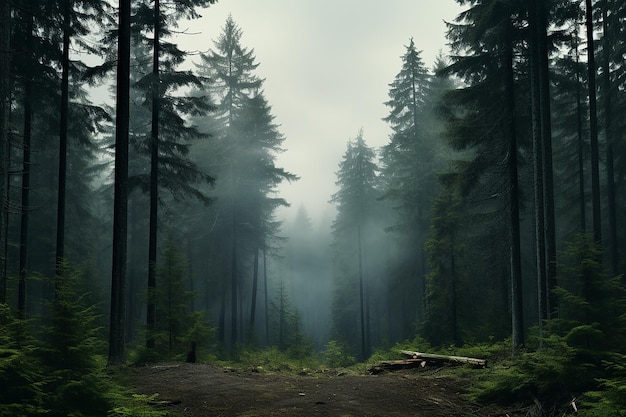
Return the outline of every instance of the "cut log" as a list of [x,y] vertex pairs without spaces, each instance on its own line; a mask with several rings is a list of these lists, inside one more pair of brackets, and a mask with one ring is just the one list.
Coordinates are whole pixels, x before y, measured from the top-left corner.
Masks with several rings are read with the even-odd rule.
[[469,357],[453,356],[433,354],[417,352],[411,351],[401,350],[401,353],[410,358],[414,360],[420,360],[430,362],[451,362],[458,363],[469,364],[480,367],[487,367],[487,359],[482,359]]
[[390,371],[402,369],[421,367],[422,368],[426,366],[427,362],[423,360],[419,359],[408,359],[404,360],[392,360],[382,361],[377,365],[372,367],[367,371],[371,374],[376,374],[380,373],[384,371]]

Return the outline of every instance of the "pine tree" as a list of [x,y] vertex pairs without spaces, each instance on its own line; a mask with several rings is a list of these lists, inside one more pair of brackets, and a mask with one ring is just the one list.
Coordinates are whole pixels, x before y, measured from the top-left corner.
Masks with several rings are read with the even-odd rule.
[[425,335],[432,345],[436,346],[451,342],[459,346],[462,340],[460,322],[460,296],[462,292],[459,287],[460,282],[457,265],[463,253],[463,239],[459,237],[465,218],[463,207],[463,200],[459,194],[452,175],[447,178],[447,184],[433,204],[431,231],[431,236],[426,243],[431,271],[427,276],[427,299],[429,308],[423,323]]
[[[10,86],[11,38],[11,11],[12,9],[10,0],[2,0],[0,4],[0,115],[0,215],[0,246],[5,248],[6,234],[6,205],[5,203],[7,190],[6,189],[8,170],[7,162],[8,157],[10,100]],[[6,302],[7,279],[6,272],[6,256],[0,256],[0,302]]]
[[[454,170],[461,177],[460,192],[466,198],[478,202],[492,214],[486,219],[494,232],[498,229],[493,222],[508,224],[508,241],[502,243],[510,249],[507,255],[493,249],[489,251],[490,255],[498,254],[498,266],[508,259],[510,276],[513,347],[517,349],[524,344],[524,334],[521,274],[520,209],[518,169],[518,130],[519,116],[515,108],[521,95],[516,87],[518,62],[515,57],[520,46],[515,17],[521,13],[512,4],[489,0],[474,3],[456,19],[456,23],[449,24],[448,37],[456,54],[444,73],[459,75],[467,85],[446,94],[442,112],[448,126],[449,145],[457,151],[472,151],[468,159],[455,163]],[[502,274],[494,261],[491,267],[495,273]]]
[[602,239],[601,211],[600,190],[599,154],[598,133],[597,106],[596,75],[595,53],[593,33],[594,29],[593,8],[591,0],[586,0],[585,4],[587,47],[588,100],[589,104],[589,125],[591,156],[591,177],[592,199],[592,214],[593,234],[596,242],[601,243]]
[[[202,55],[198,71],[210,81],[204,87],[216,101],[217,109],[211,117],[197,123],[215,136],[208,152],[202,151],[205,158],[200,163],[219,179],[212,195],[216,197],[216,213],[223,213],[218,216],[216,237],[229,241],[229,266],[220,272],[230,285],[222,285],[222,291],[230,291],[230,348],[235,349],[241,335],[243,319],[238,310],[241,306],[241,293],[245,287],[244,275],[251,269],[252,283],[250,322],[255,323],[260,252],[276,233],[279,226],[273,218],[274,210],[288,203],[283,199],[270,196],[281,182],[297,180],[296,176],[275,165],[276,155],[282,151],[281,144],[285,140],[274,121],[270,106],[261,90],[263,81],[253,73],[257,67],[253,50],[249,50],[241,45],[242,32],[230,15],[212,51]],[[220,314],[220,335],[225,328],[226,314]],[[222,301],[226,302],[226,294],[222,294]]]
[[[179,17],[199,17],[195,11],[196,7],[205,7],[217,0],[199,0],[182,3],[176,3],[169,6],[169,10],[162,10],[160,0],[154,0],[152,9],[145,3],[140,3],[136,14],[139,24],[152,31],[152,70],[146,83],[150,98],[146,100],[151,107],[150,158],[150,214],[148,268],[148,292],[152,293],[156,284],[157,244],[160,160],[165,159],[162,163],[167,163],[167,157],[178,144],[172,138],[172,132],[178,132],[178,136],[186,136],[179,131],[183,131],[190,136],[201,136],[198,132],[186,126],[178,113],[184,105],[174,106],[170,100],[169,106],[170,114],[162,119],[160,115],[164,104],[162,97],[168,89],[184,87],[193,84],[199,85],[199,81],[190,72],[161,75],[162,56],[165,55],[171,61],[163,64],[171,71],[173,65],[182,62],[186,54],[170,43],[162,43],[162,39],[171,35],[171,30],[167,23],[172,21],[176,22]],[[155,329],[156,322],[154,301],[149,297],[148,301],[147,324],[149,332]],[[179,99],[188,103],[182,103],[192,106],[188,112],[198,113],[209,109],[208,105],[200,100]],[[167,150],[160,150],[162,140],[160,126],[164,121],[172,122],[173,115],[176,127],[170,125],[165,135],[170,134],[169,143],[165,143]],[[154,341],[148,337],[146,343],[149,348],[154,347]],[[195,173],[194,178],[202,178],[201,174]],[[161,157],[160,153],[165,153],[164,159]],[[206,181],[210,179],[205,176]]]
[[[394,297],[409,298],[403,304],[408,308],[400,313],[400,320],[404,320],[409,326],[414,321],[423,319],[425,312],[425,276],[427,272],[427,264],[424,246],[428,232],[429,216],[431,200],[437,191],[436,171],[441,168],[441,161],[438,157],[439,146],[437,142],[436,123],[433,123],[435,97],[439,92],[434,90],[434,80],[421,59],[421,52],[417,50],[412,38],[402,58],[402,67],[389,87],[389,100],[385,103],[390,109],[389,115],[382,120],[388,122],[392,130],[389,143],[382,148],[381,156],[382,168],[381,176],[386,200],[396,209],[396,215],[390,228],[402,243],[398,244],[398,257],[392,261],[397,271],[392,274],[394,281],[391,285],[397,289]],[[408,333],[401,336],[408,337]]]
[[125,296],[127,245],[128,186],[128,162],[129,116],[130,72],[131,22],[131,7],[130,0],[120,0],[120,4],[118,28],[118,49],[116,95],[115,165],[114,198],[113,227],[113,243],[110,324],[109,331],[109,347],[108,360],[109,364],[120,364],[124,361],[125,342],[124,327],[125,311]]
[[[337,205],[337,214],[332,226],[336,256],[336,287],[334,316],[336,333],[341,333],[345,331],[346,320],[352,315],[360,325],[359,340],[361,358],[368,358],[370,351],[369,341],[370,331],[368,294],[371,278],[364,268],[365,259],[372,255],[365,243],[371,240],[373,223],[376,213],[376,205],[379,192],[376,187],[378,168],[376,164],[374,151],[366,145],[361,130],[353,141],[349,141],[338,171],[336,183],[339,189],[330,200]],[[352,305],[359,305],[354,310],[342,312],[337,308],[340,304],[347,309]],[[359,288],[356,298],[346,288]],[[348,341],[356,343],[356,338]]]

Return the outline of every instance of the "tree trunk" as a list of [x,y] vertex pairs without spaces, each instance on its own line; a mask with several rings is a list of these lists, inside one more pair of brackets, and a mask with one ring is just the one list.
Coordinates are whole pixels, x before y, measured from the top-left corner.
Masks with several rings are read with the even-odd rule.
[[512,341],[514,353],[525,345],[524,332],[521,261],[519,214],[519,192],[517,158],[517,144],[515,118],[516,117],[514,89],[513,55],[512,40],[512,23],[509,19],[505,24],[505,59],[506,76],[505,83],[505,97],[509,100],[506,104],[509,142],[507,167],[509,176],[509,221],[511,293]]
[[578,50],[578,41],[579,37],[577,28],[576,27],[573,39],[572,51],[574,49],[576,56],[576,92],[577,114],[577,145],[579,190],[579,225],[580,231],[584,233],[586,230],[586,209],[585,186],[584,163],[584,147],[585,147],[583,131],[583,112],[582,103],[581,80],[581,75],[579,69],[580,56]]
[[538,67],[539,101],[541,112],[542,177],[543,183],[544,222],[545,232],[545,253],[546,282],[544,288],[546,295],[546,310],[547,318],[555,318],[558,310],[556,293],[554,291],[557,285],[556,234],[555,220],[552,141],[549,66],[549,57],[547,31],[547,19],[548,13],[545,2],[535,0],[537,8],[537,23]]
[[599,168],[599,153],[598,136],[597,113],[596,82],[596,71],[594,47],[593,32],[593,13],[591,0],[586,0],[586,24],[587,46],[589,111],[591,157],[592,195],[593,238],[596,244],[602,244],[601,217],[600,189]]
[[460,340],[458,330],[458,319],[457,294],[456,283],[457,285],[456,269],[455,246],[454,237],[451,237],[450,260],[451,291],[451,317],[452,339],[456,346],[460,345]]
[[55,262],[55,299],[56,297],[62,275],[64,252],[65,227],[66,186],[67,164],[68,122],[69,100],[69,70],[70,24],[70,18],[72,6],[72,0],[64,0],[63,5],[63,40],[62,63],[61,98],[59,144],[58,192],[57,211],[56,257]]
[[159,121],[160,97],[159,52],[160,24],[160,4],[159,0],[154,0],[154,35],[153,46],[152,103],[151,138],[151,159],[150,192],[149,237],[148,272],[147,288],[148,292],[147,305],[147,332],[146,347],[150,349],[154,347],[155,343],[154,338],[154,333],[156,326],[156,273],[157,251],[158,209],[158,178],[159,156]]
[[254,330],[255,320],[256,307],[257,293],[258,284],[259,262],[259,249],[257,248],[255,252],[253,263],[253,278],[251,300],[250,317],[250,321],[249,325],[251,335]]
[[129,111],[130,75],[130,29],[131,9],[130,0],[119,0],[119,21],[117,77],[116,96],[116,125],[114,202],[113,225],[111,302],[108,361],[110,365],[123,363],[125,343],[124,330],[125,306],[125,288],[127,248],[128,174]]
[[357,233],[358,255],[358,269],[359,289],[360,311],[361,346],[361,357],[364,361],[367,357],[368,349],[366,342],[366,319],[365,310],[364,285],[363,270],[362,247],[361,225],[358,225]]
[[478,358],[455,356],[434,354],[424,353],[411,351],[401,350],[401,353],[413,359],[421,359],[439,361],[447,361],[461,363],[465,363],[485,367],[487,366],[487,360]]
[[238,266],[237,235],[236,218],[234,205],[232,211],[231,225],[232,229],[231,254],[231,337],[230,341],[231,345],[230,347],[232,353],[236,350],[238,331],[238,315],[237,311],[238,305]]
[[[5,202],[7,194],[8,162],[9,123],[11,87],[10,76],[11,46],[11,4],[10,0],[0,0],[0,248],[4,248],[7,239],[6,232],[6,215],[7,211]],[[5,303],[7,286],[6,265],[7,253],[0,253],[0,303]]]
[[608,205],[609,239],[609,254],[611,273],[614,275],[618,275],[619,256],[617,236],[616,204],[613,149],[615,132],[614,132],[612,112],[612,96],[610,66],[610,62],[612,57],[608,17],[608,0],[603,0],[602,5],[603,27],[603,50],[604,54],[603,61],[603,90],[606,144],[607,193]]
[[538,314],[539,335],[542,336],[543,322],[548,318],[547,307],[547,296],[546,291],[547,287],[546,246],[544,192],[542,132],[541,123],[541,100],[539,50],[539,32],[536,28],[538,21],[537,0],[531,0],[529,9],[530,33],[531,72],[531,99],[533,146],[534,200],[535,224],[535,240]]
[[[32,75],[28,69],[29,72],[24,76],[24,114],[22,172],[20,227],[19,279],[18,286],[18,297],[17,308],[18,318],[25,319],[26,315],[26,279],[28,264],[28,245],[30,202],[30,180],[31,158],[31,144],[32,122],[33,111],[32,106]],[[31,52],[34,26],[34,18],[31,12],[28,16],[27,42],[26,50]]]
[[267,273],[267,266],[266,243],[264,238],[263,253],[263,268],[264,286],[264,290],[265,326],[266,345],[269,346],[270,342],[269,337],[269,303],[268,296]]
[[533,156],[535,223],[535,245],[537,276],[537,303],[539,319],[539,329],[541,334],[542,324],[548,317],[546,294],[547,283],[545,227],[544,223],[545,217],[544,203],[543,158],[541,132],[541,125],[539,79],[537,37],[533,36],[535,32],[534,30],[530,32],[532,37],[531,46],[531,84],[533,139]]

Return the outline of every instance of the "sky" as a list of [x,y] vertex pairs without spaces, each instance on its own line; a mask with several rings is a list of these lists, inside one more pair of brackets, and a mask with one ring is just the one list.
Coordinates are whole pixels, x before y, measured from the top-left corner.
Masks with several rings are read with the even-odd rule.
[[400,70],[406,47],[412,37],[426,66],[431,69],[438,54],[448,54],[445,21],[453,21],[462,8],[453,0],[230,0],[219,0],[217,4],[200,11],[202,18],[180,24],[177,42],[186,50],[204,52],[214,48],[213,41],[217,39],[230,13],[243,33],[241,42],[244,47],[254,50],[258,67],[255,74],[265,79],[263,90],[284,139],[285,152],[278,155],[276,165],[300,176],[300,181],[281,185],[277,194],[291,203],[291,207],[280,211],[277,216],[292,221],[298,208],[303,205],[314,223],[327,222],[335,214],[329,199],[336,190],[336,173],[348,141],[354,139],[362,128],[365,141],[370,147],[378,148],[388,143],[390,128],[382,119],[389,113],[384,103],[388,98],[389,85]]

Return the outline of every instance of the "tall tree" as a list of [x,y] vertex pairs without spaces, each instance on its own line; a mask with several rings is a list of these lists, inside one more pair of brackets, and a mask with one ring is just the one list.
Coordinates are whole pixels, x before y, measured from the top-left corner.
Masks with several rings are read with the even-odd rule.
[[594,40],[594,31],[593,6],[591,0],[585,0],[585,20],[587,43],[587,63],[588,85],[589,117],[589,128],[591,152],[591,173],[593,234],[595,243],[602,244],[601,204],[600,187],[599,156],[598,130],[597,109],[596,72]]
[[[11,86],[10,79],[11,45],[11,4],[10,0],[0,0],[0,7],[0,122],[0,248],[5,248],[4,242],[7,240],[6,231],[6,215],[7,211],[5,201],[7,192],[8,158],[10,99]],[[7,277],[5,272],[6,254],[4,250],[0,250],[0,302],[6,302]]]
[[[264,81],[253,73],[259,64],[255,62],[254,51],[241,45],[242,30],[229,15],[218,39],[214,43],[215,49],[210,50],[208,54],[202,54],[199,72],[211,82],[206,88],[214,96],[218,108],[214,116],[207,124],[206,130],[216,132],[216,142],[220,144],[220,153],[212,156],[217,165],[212,171],[224,178],[217,186],[216,193],[224,205],[221,210],[225,214],[221,225],[230,246],[229,285],[222,285],[222,291],[230,291],[230,348],[235,349],[238,342],[239,275],[240,251],[238,244],[241,225],[244,221],[240,219],[239,209],[235,199],[238,194],[237,187],[239,175],[237,152],[244,149],[236,144],[239,137],[234,124],[238,111],[244,107],[246,100],[255,95]],[[220,336],[226,328],[225,314],[220,314]],[[222,293],[222,302],[226,303],[226,293]],[[221,310],[225,312],[227,306],[223,305]]]
[[69,55],[71,31],[71,17],[73,5],[73,0],[64,0],[62,3],[62,54],[61,65],[62,69],[61,88],[60,124],[59,143],[59,160],[57,212],[57,232],[55,266],[55,292],[59,287],[63,266],[65,238],[65,223],[67,156],[68,128],[69,96],[69,70],[70,62]]
[[271,108],[263,93],[259,93],[245,100],[241,110],[237,112],[237,117],[233,124],[239,138],[237,154],[238,164],[238,179],[240,190],[245,196],[243,202],[247,207],[244,221],[251,226],[250,248],[253,258],[252,289],[250,315],[250,327],[255,323],[257,288],[259,268],[259,254],[269,240],[274,238],[280,225],[274,219],[275,209],[289,204],[281,197],[272,197],[276,192],[276,187],[285,181],[297,181],[297,176],[275,165],[276,156],[283,151],[282,144],[285,139],[274,121],[275,117],[271,114]]
[[619,33],[611,33],[609,26],[619,26],[619,20],[615,18],[616,13],[610,10],[613,2],[608,0],[603,0],[601,5],[602,15],[602,83],[601,90],[603,102],[604,126],[606,146],[606,172],[607,178],[606,183],[609,235],[608,250],[611,274],[618,275],[619,257],[617,231],[617,217],[614,158],[615,127],[613,121],[613,100],[614,90],[612,78],[611,67],[615,66],[612,43],[613,39],[618,39]]
[[[18,318],[24,319],[26,314],[26,281],[27,267],[30,201],[31,153],[31,140],[33,112],[33,96],[32,92],[33,82],[32,66],[29,66],[24,73],[23,90],[24,97],[23,101],[24,111],[22,171],[22,181],[20,223],[20,240],[18,298],[17,306]],[[25,11],[27,24],[26,35],[26,50],[32,50],[32,46],[34,38],[34,15],[32,10],[26,7]]]
[[[59,131],[59,159],[57,197],[57,221],[56,244],[55,271],[56,279],[55,286],[58,287],[62,272],[62,266],[65,253],[66,201],[68,150],[68,128],[70,112],[70,72],[71,68],[70,53],[72,38],[89,33],[89,23],[100,24],[100,21],[105,19],[105,12],[108,4],[95,0],[62,0],[59,5],[59,13],[61,24],[61,57],[60,61],[61,71],[60,89],[61,93],[60,102]],[[78,45],[88,45],[85,43],[77,40]],[[88,48],[92,53],[94,48]]]
[[416,290],[406,291],[415,285],[417,292],[405,305],[410,309],[402,313],[408,316],[407,324],[423,319],[424,311],[426,263],[424,245],[428,231],[430,201],[436,192],[437,186],[435,172],[440,166],[437,157],[437,145],[431,122],[433,97],[431,76],[421,58],[421,52],[417,50],[413,39],[411,39],[402,58],[402,67],[389,87],[389,99],[385,104],[389,109],[389,115],[383,119],[390,125],[392,132],[389,143],[382,148],[382,170],[381,174],[384,185],[385,198],[397,209],[397,216],[391,227],[400,239],[407,239],[407,245],[414,253],[401,257],[404,265],[397,265],[406,273],[394,274],[401,297],[413,294]]
[[536,88],[532,88],[538,97],[531,102],[533,107],[538,106],[536,121],[539,122],[537,151],[541,153],[537,168],[541,170],[536,179],[541,182],[541,190],[542,194],[541,203],[537,210],[539,221],[542,225],[542,229],[537,228],[537,233],[542,233],[545,246],[543,265],[539,262],[545,272],[545,280],[542,284],[541,294],[545,294],[545,308],[542,317],[547,318],[555,315],[558,308],[554,290],[557,284],[556,257],[556,231],[555,220],[553,166],[550,80],[549,65],[549,48],[547,32],[550,3],[533,0],[529,11],[531,56],[532,74]]
[[[336,184],[340,189],[332,196],[331,201],[337,205],[337,215],[333,225],[333,233],[337,250],[336,261],[342,274],[338,288],[345,286],[350,287],[354,284],[358,285],[358,322],[360,326],[360,348],[361,358],[366,359],[371,351],[368,342],[370,333],[368,297],[368,283],[372,278],[365,275],[364,264],[364,259],[371,255],[364,243],[371,240],[372,232],[371,228],[376,211],[376,205],[379,192],[376,187],[378,168],[376,164],[374,151],[366,145],[361,130],[355,139],[349,142],[339,167]],[[335,302],[341,304],[345,302],[345,298],[352,297],[349,293],[337,291]],[[341,322],[341,317],[336,317],[337,322]]]
[[[145,25],[152,28],[153,35],[152,42],[152,51],[151,98],[150,167],[150,214],[148,264],[148,294],[147,323],[148,333],[154,330],[156,325],[155,306],[153,298],[156,282],[157,245],[159,190],[159,153],[160,135],[159,131],[161,106],[162,85],[160,62],[162,52],[174,57],[175,61],[180,62],[186,54],[170,43],[162,44],[162,37],[171,36],[171,31],[166,22],[176,22],[179,17],[195,18],[199,17],[195,10],[199,7],[205,7],[216,2],[218,0],[199,0],[170,4],[169,16],[166,16],[159,0],[154,0],[150,18],[149,8],[147,4],[143,4],[139,7],[138,16],[145,16],[146,20]],[[149,348],[154,347],[154,340],[148,336],[146,343]],[[186,83],[181,82],[182,85],[191,83],[195,80],[188,78]]]
[[130,0],[119,0],[117,80],[116,89],[115,170],[113,228],[113,244],[110,321],[109,336],[109,349],[108,360],[109,364],[121,364],[124,359],[125,340],[124,335],[126,266],[127,252],[128,166],[129,112],[130,76],[131,4]]
[[[160,0],[155,0],[152,5],[142,2],[138,6],[136,15],[137,29],[152,33],[152,39],[143,39],[152,46],[152,68],[151,73],[138,82],[147,90],[146,104],[150,106],[151,113],[149,149],[150,157],[150,169],[149,190],[150,202],[148,252],[148,278],[147,282],[148,292],[147,321],[148,336],[145,342],[148,348],[154,348],[154,340],[151,336],[156,327],[156,309],[154,297],[155,292],[158,243],[158,214],[160,179],[160,165],[167,162],[173,151],[168,145],[174,136],[194,135],[200,137],[199,133],[185,125],[182,117],[177,126],[182,129],[182,133],[175,133],[174,126],[165,126],[163,130],[161,125],[172,121],[171,116],[180,117],[177,113],[183,106],[178,107],[170,102],[166,103],[168,99],[165,95],[167,91],[194,84],[199,87],[199,80],[189,72],[173,72],[174,68],[183,61],[186,54],[175,45],[163,40],[172,35],[172,27],[176,27],[179,17],[198,18],[196,8],[213,4],[217,0],[199,0],[161,5]],[[180,101],[189,106],[190,112],[199,112],[210,109],[199,97],[194,100],[190,99]],[[192,175],[197,180],[203,176],[197,173]],[[164,66],[166,73],[161,73]],[[162,114],[163,109],[168,115]]]
[[[513,347],[516,351],[524,342],[520,232],[520,210],[518,168],[518,132],[516,125],[520,119],[515,107],[520,96],[515,85],[517,81],[516,70],[518,66],[516,48],[520,47],[514,18],[520,15],[519,5],[492,0],[472,2],[469,8],[458,16],[454,24],[449,24],[448,37],[456,54],[444,72],[459,75],[467,85],[449,92],[444,98],[442,113],[449,127],[448,134],[450,146],[457,151],[472,151],[462,160],[454,163],[454,168],[460,179],[460,194],[474,202],[476,209],[482,207],[492,214],[484,223],[497,227],[492,221],[502,221],[505,212],[509,238],[506,244],[510,252],[506,256],[493,246],[491,256],[499,254],[498,266],[506,259],[508,263],[511,294],[511,315]],[[494,263],[490,268],[496,273],[500,274]]]

